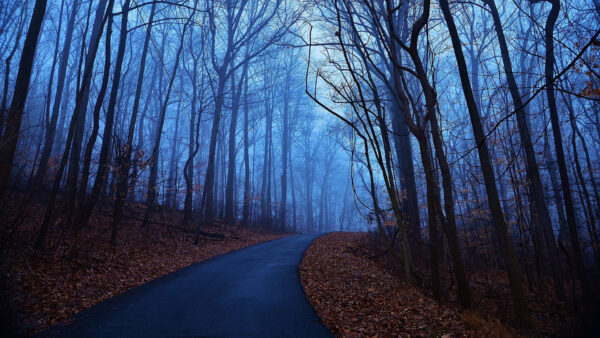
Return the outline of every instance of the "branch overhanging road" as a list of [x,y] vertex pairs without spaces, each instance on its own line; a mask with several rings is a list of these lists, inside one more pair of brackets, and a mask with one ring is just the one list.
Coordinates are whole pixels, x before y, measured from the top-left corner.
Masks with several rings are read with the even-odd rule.
[[52,327],[39,336],[82,337],[179,337],[183,336],[238,337],[331,337],[331,333],[322,323],[307,300],[298,275],[298,269],[303,253],[318,234],[307,234],[287,237],[238,250],[198,263],[157,279],[99,304],[74,316],[65,323]]

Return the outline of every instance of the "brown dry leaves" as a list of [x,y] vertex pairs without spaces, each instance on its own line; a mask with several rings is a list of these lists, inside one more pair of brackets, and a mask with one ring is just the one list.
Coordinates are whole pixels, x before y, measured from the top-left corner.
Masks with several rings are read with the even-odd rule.
[[58,231],[48,245],[49,249],[42,257],[32,258],[30,244],[34,238],[36,226],[24,227],[16,237],[14,249],[2,264],[3,275],[6,279],[10,307],[20,333],[29,334],[42,330],[102,301],[159,277],[200,261],[234,250],[281,237],[281,235],[227,226],[211,227],[202,231],[216,235],[203,238],[199,246],[193,245],[193,232],[175,228],[169,223],[169,228],[154,223],[142,230],[138,222],[123,225],[119,230],[118,245],[112,249],[109,244],[110,232],[108,228],[110,217],[101,215],[95,217],[93,228],[84,230],[78,240],[84,244],[78,256],[70,257],[68,252],[74,239],[65,234],[60,242]]
[[443,337],[472,335],[463,322],[459,313],[451,308],[440,305],[417,288],[398,277],[393,275],[373,260],[363,248],[366,242],[371,242],[368,237],[375,235],[362,233],[331,233],[315,240],[306,252],[299,271],[306,294],[321,318],[336,336],[350,337],[365,336],[373,337],[408,336],[439,336]]

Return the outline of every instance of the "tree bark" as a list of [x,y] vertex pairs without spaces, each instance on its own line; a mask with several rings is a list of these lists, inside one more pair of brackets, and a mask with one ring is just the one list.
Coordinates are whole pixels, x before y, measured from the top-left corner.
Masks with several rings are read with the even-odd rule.
[[286,227],[287,209],[287,192],[288,170],[288,156],[290,139],[289,132],[289,114],[291,77],[292,66],[286,71],[286,77],[284,81],[282,124],[283,131],[282,136],[282,168],[281,185],[280,228],[281,231],[285,231]]
[[66,74],[72,41],[73,33],[79,5],[79,0],[75,0],[70,14],[66,29],[66,33],[60,58],[57,76],[57,86],[51,116],[45,135],[44,149],[43,149],[37,173],[37,178],[38,182],[42,182],[42,179],[47,170],[48,162],[53,149],[61,101],[62,100]]
[[248,69],[248,62],[245,62],[243,66],[241,77],[239,82],[236,86],[234,75],[231,76],[232,91],[232,98],[231,119],[229,131],[228,158],[228,169],[226,185],[225,220],[230,224],[234,224],[236,217],[235,212],[237,208],[237,204],[234,199],[236,162],[235,156],[236,148],[236,139],[237,123],[240,104],[241,90],[241,86],[246,80]]
[[102,32],[108,16],[112,11],[114,0],[100,0],[96,11],[89,48],[86,57],[85,67],[83,75],[80,89],[77,93],[74,111],[70,123],[63,155],[54,182],[43,220],[34,245],[36,250],[42,249],[51,220],[52,221],[55,204],[62,177],[69,158],[69,153],[73,142],[77,122],[80,114],[85,114],[85,108],[89,94],[89,88],[91,81],[93,70],[93,66]]
[[[543,187],[533,145],[531,141],[531,133],[527,122],[526,113],[526,109],[514,75],[508,47],[496,5],[494,0],[486,0],[492,16],[500,47],[501,54],[510,93],[513,100],[513,104],[516,111],[520,140],[526,156],[526,164],[527,181],[530,186],[532,215],[536,229],[533,230],[538,236],[540,247],[546,249],[550,260],[550,267],[554,281],[555,288],[555,292],[558,298],[564,300],[566,296],[564,290],[563,281],[559,267],[558,251],[549,212],[546,204]],[[545,256],[542,252],[542,257],[538,257],[538,262],[541,266],[545,266]]]
[[439,0],[440,6],[449,31],[457,63],[464,94],[465,96],[477,147],[486,190],[488,197],[488,202],[494,224],[507,270],[516,316],[524,326],[530,325],[529,313],[523,288],[520,273],[513,246],[509,237],[497,190],[495,175],[493,169],[482,123],[473,93],[468,75],[468,71],[459,36],[449,7],[448,0]]
[[[95,144],[99,132],[100,116],[100,112],[103,106],[105,95],[107,90],[110,77],[111,59],[111,46],[112,32],[113,16],[111,15],[108,19],[105,41],[105,62],[101,86],[95,104],[93,114],[93,128],[85,149],[79,194],[79,207],[83,209],[87,195],[87,190],[91,163],[91,159]],[[68,214],[69,220],[75,203],[75,199],[67,201],[69,207]],[[82,224],[77,224],[77,228],[81,228]]]
[[539,0],[549,2],[552,6],[545,25],[545,69],[546,93],[552,128],[562,191],[565,205],[567,222],[569,230],[575,265],[575,269],[577,276],[580,280],[584,298],[589,294],[589,284],[585,270],[581,248],[580,244],[574,205],[568,173],[563,145],[562,135],[556,102],[555,92],[554,75],[555,56],[554,55],[554,26],[560,13],[560,4],[559,0]]
[[47,4],[47,0],[36,0],[32,16],[27,33],[22,52],[15,84],[15,88],[10,108],[7,118],[5,132],[2,136],[0,143],[2,146],[0,149],[0,200],[4,197],[7,185],[13,164],[14,156],[18,142],[21,124],[23,118],[25,105],[28,94],[35,53],[40,32],[46,10]]
[[[125,0],[122,6],[121,25],[119,39],[119,44],[111,89],[107,110],[99,161],[95,181],[90,196],[86,199],[85,203],[81,208],[77,226],[80,228],[86,226],[101,193],[105,187],[109,171],[109,158],[111,150],[114,123],[115,119],[115,111],[122,73],[122,67],[124,58],[127,36],[127,28],[130,0]],[[113,246],[116,242],[116,227],[113,225],[111,232],[111,243]]]
[[111,227],[114,228],[119,224],[122,216],[122,211],[126,197],[129,175],[131,164],[131,158],[133,147],[133,140],[141,96],[149,44],[151,37],[151,33],[154,21],[154,17],[156,9],[156,3],[153,3],[148,23],[141,57],[138,77],[136,85],[136,90],[130,119],[129,123],[126,143],[123,148],[119,168],[117,172],[117,188],[115,206],[112,222],[115,224]]
[[[179,65],[180,61],[180,57],[184,46],[184,42],[185,34],[194,14],[193,12],[187,19],[184,24],[181,37],[179,42],[179,46],[175,56],[175,61],[170,77],[165,99],[161,109],[157,129],[156,127],[155,138],[152,153],[150,159],[150,175],[148,183],[148,193],[146,203],[146,210],[143,222],[142,227],[146,227],[150,215],[154,210],[157,203],[157,186],[159,158],[160,144],[167,110],[170,96]],[[197,6],[198,0],[194,0],[194,10]]]
[[244,186],[243,209],[243,214],[242,223],[245,227],[249,226],[250,220],[250,208],[252,201],[252,196],[250,178],[249,144],[249,115],[248,92],[248,83],[247,79],[244,83],[244,100],[243,107],[244,115],[243,136],[244,158]]

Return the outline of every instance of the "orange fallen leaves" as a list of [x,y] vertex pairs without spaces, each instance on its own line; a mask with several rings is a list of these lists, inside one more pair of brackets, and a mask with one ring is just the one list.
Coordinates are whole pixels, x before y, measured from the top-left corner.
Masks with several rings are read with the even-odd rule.
[[422,290],[391,274],[362,251],[358,249],[366,237],[375,235],[362,233],[332,233],[317,239],[306,252],[299,270],[303,286],[310,301],[323,321],[336,336],[350,337],[431,336],[463,336],[472,335],[463,322],[461,316],[456,310],[439,304],[424,294]]
[[18,333],[27,335],[38,332],[104,300],[169,273],[203,260],[238,249],[284,236],[261,231],[221,225],[204,229],[205,233],[215,235],[204,238],[199,246],[193,244],[194,231],[184,231],[178,220],[181,215],[170,215],[168,226],[153,223],[143,230],[138,221],[128,220],[120,226],[117,247],[111,248],[109,242],[110,215],[94,215],[93,225],[79,233],[80,251],[74,256],[69,255],[74,239],[68,232],[61,234],[57,228],[44,253],[33,258],[31,245],[37,229],[34,216],[28,225],[23,226],[15,238],[13,248],[1,264],[1,272],[4,279],[9,311],[12,315],[12,323]]

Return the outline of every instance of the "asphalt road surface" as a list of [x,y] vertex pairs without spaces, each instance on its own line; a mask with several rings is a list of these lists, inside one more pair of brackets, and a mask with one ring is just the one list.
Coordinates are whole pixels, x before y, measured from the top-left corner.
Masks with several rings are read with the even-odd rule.
[[74,316],[64,324],[54,326],[39,336],[80,337],[330,337],[331,333],[321,322],[306,298],[297,271],[304,251],[318,235],[306,234],[292,236],[268,242],[232,252],[188,267],[150,282],[99,304]]

